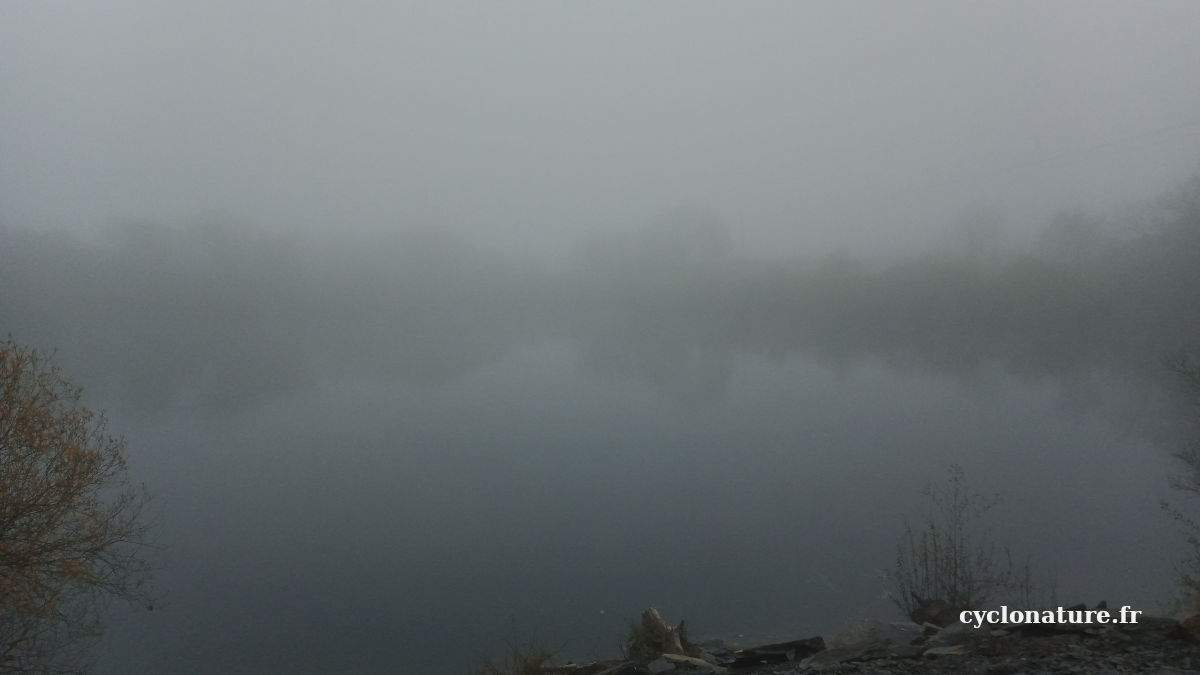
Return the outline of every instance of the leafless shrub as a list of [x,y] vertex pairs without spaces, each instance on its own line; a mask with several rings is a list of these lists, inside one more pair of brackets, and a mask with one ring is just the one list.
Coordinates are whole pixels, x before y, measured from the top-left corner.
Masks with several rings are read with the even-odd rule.
[[927,499],[926,508],[916,524],[906,518],[903,533],[898,542],[894,571],[890,576],[893,591],[889,594],[894,603],[911,617],[917,609],[926,609],[929,602],[937,600],[948,609],[957,610],[980,608],[1001,596],[1024,595],[1029,601],[1036,593],[1028,560],[1021,564],[1015,563],[1009,549],[992,541],[984,525],[985,516],[1001,502],[999,495],[985,496],[969,487],[962,466],[950,465],[945,485],[937,486],[929,485],[921,492]]

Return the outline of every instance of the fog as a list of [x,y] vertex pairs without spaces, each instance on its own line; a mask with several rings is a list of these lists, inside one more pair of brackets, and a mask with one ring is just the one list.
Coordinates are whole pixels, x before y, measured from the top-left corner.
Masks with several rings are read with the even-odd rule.
[[937,3],[897,6],[886,3],[767,4],[757,8],[687,3],[583,7],[438,3],[437,7],[372,3],[352,8],[278,2],[156,6],[120,2],[52,9],[22,2],[9,9],[3,36],[3,194],[6,219],[78,228],[127,217],[167,223],[215,212],[276,230],[389,230],[399,224],[441,225],[514,250],[569,251],[580,232],[646,222],[684,205],[714,212],[735,225],[735,241],[752,252],[885,251],[926,242],[964,209],[999,209],[1014,228],[1061,208],[1106,208],[1150,193],[1196,168],[1200,95],[1190,84],[1198,59],[1190,29],[1199,11],[1190,2],[1158,3],[1151,9],[1118,3],[1019,3],[1000,7]]
[[0,333],[48,350],[127,441],[132,475],[150,486],[168,558],[158,581],[169,601],[151,613],[114,606],[108,634],[98,643],[96,672],[462,672],[514,639],[536,639],[578,657],[611,655],[636,612],[653,604],[702,636],[794,639],[898,612],[884,594],[904,518],[921,507],[920,489],[959,463],[979,489],[1004,495],[994,533],[1031,559],[1065,604],[1104,599],[1153,612],[1169,600],[1182,543],[1162,511],[1178,429],[1164,359],[1195,348],[1200,329],[1200,117],[1198,5],[1183,3],[834,4],[360,4],[260,3],[6,7],[0,46]]

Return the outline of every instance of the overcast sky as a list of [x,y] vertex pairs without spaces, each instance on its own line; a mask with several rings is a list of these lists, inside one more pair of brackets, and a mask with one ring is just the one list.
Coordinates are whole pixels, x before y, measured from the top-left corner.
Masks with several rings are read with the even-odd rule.
[[713,213],[729,225],[741,250],[757,254],[892,250],[911,243],[924,244],[963,213],[992,208],[1016,231],[1032,229],[1058,208],[1097,208],[1150,195],[1196,168],[1200,153],[1199,6],[1196,2],[1086,2],[573,3],[209,2],[6,3],[0,32],[0,219],[12,225],[84,229],[127,218],[177,224],[215,213],[266,228],[308,231],[391,228],[414,224],[457,228],[490,245],[539,252],[570,250],[582,230],[642,224],[681,207]]
[[[1060,601],[1152,604],[1169,596],[1176,535],[1159,508],[1170,466],[1162,362],[1200,335],[1197,186],[1200,167],[1200,2],[953,2],[605,3],[4,2],[0,12],[0,335],[49,351],[128,440],[132,473],[151,485],[171,559],[160,580],[173,604],[116,620],[102,645],[100,673],[394,672],[398,662],[424,673],[457,673],[519,631],[570,648],[566,656],[611,655],[616,635],[649,603],[708,637],[781,631],[788,640],[895,613],[879,586],[904,515],[951,462],[1009,500],[997,529],[1059,578]],[[858,264],[864,257],[933,249],[939,254]],[[1034,238],[1059,210],[1079,210],[1045,238]],[[1138,236],[1102,237],[1110,225]]]

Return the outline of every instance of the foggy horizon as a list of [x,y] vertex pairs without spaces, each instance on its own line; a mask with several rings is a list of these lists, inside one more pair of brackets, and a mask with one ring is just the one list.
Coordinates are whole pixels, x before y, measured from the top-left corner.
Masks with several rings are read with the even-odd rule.
[[710,213],[732,225],[735,247],[751,255],[866,254],[929,246],[961,214],[990,209],[1021,235],[1058,210],[1111,210],[1200,170],[1200,94],[1186,85],[1198,61],[1189,30],[1198,14],[1191,2],[1157,3],[1154,12],[1121,4],[1066,3],[968,7],[956,3],[766,6],[754,9],[672,2],[636,7],[477,6],[329,8],[264,2],[231,8],[108,4],[53,12],[18,2],[4,30],[4,155],[23,159],[0,167],[5,222],[85,230],[129,219],[178,224],[213,212],[275,231],[378,231],[407,226],[437,226],[510,250],[561,255],[585,232],[642,225],[682,207]]

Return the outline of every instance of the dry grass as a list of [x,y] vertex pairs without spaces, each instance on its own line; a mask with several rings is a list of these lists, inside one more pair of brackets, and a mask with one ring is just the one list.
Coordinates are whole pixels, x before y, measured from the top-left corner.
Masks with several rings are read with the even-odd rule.
[[557,653],[528,643],[514,644],[505,656],[498,661],[487,659],[483,665],[472,671],[470,675],[542,675],[545,667],[550,666]]

